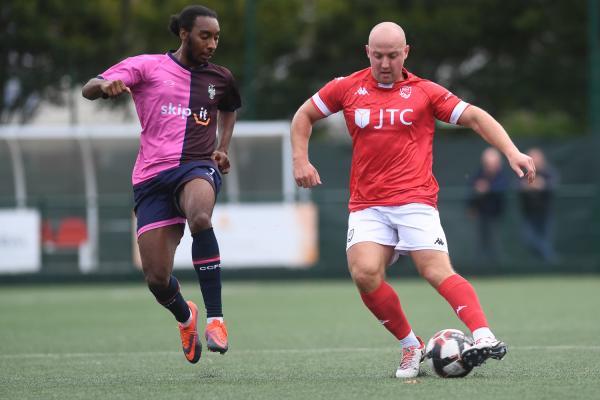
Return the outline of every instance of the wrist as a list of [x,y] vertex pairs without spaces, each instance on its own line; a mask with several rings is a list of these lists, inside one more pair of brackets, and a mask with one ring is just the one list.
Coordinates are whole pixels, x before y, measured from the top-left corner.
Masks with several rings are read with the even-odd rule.
[[513,146],[513,147],[504,152],[505,156],[509,159],[513,158],[519,154],[521,154],[520,153],[519,149],[515,146]]
[[304,155],[294,155],[292,158],[293,163],[309,163],[308,156]]

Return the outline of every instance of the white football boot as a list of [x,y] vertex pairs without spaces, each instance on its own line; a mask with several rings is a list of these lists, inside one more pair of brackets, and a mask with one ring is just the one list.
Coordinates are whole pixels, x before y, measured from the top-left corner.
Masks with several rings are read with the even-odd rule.
[[477,340],[470,346],[465,346],[465,348],[462,352],[461,357],[464,363],[469,366],[475,367],[481,365],[489,358],[500,360],[507,354],[507,345],[503,342],[495,338],[485,337]]
[[420,345],[418,346],[410,346],[402,349],[402,358],[399,366],[395,374],[395,378],[413,378],[417,377],[419,373],[420,363],[423,361],[425,353],[425,345],[421,339],[422,338],[416,337],[419,341]]

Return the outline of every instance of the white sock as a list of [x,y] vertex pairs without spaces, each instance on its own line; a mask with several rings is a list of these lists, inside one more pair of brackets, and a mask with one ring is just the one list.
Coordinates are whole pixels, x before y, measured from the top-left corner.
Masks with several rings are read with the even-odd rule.
[[400,343],[402,348],[406,348],[412,346],[420,346],[420,343],[413,331],[411,330],[409,334],[404,338],[400,340]]
[[224,321],[223,317],[210,317],[212,318],[207,318],[207,325],[211,323],[214,320],[218,320],[222,323]]
[[492,332],[488,327],[484,327],[476,329],[472,332],[474,341],[476,341],[483,338],[487,338],[496,339],[494,334]]
[[184,328],[189,326],[192,322],[192,311],[190,308],[190,315],[187,321],[182,323],[178,323],[180,324],[180,326],[184,327]]

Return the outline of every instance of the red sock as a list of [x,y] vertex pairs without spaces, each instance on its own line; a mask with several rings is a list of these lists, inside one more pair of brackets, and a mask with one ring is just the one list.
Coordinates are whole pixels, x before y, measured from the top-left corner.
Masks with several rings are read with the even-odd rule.
[[437,290],[446,300],[451,306],[461,320],[472,332],[476,329],[484,327],[488,327],[486,317],[482,309],[475,291],[471,284],[460,275],[456,274],[449,277],[438,286]]
[[364,303],[380,322],[399,340],[405,338],[411,332],[411,328],[401,307],[398,295],[390,285],[383,280],[381,284],[375,291],[368,293],[360,293],[362,299]]

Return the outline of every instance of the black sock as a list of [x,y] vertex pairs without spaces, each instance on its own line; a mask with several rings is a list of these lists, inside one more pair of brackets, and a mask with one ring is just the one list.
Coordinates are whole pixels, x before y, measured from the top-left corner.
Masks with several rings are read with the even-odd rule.
[[148,285],[150,290],[154,295],[157,301],[171,312],[175,317],[178,322],[183,323],[189,319],[190,315],[190,310],[188,305],[181,294],[179,283],[175,277],[171,275],[169,283],[167,287],[163,287]]
[[192,255],[194,268],[197,274],[207,314],[207,318],[223,316],[222,309],[221,294],[220,257],[218,244],[212,227],[193,234]]

